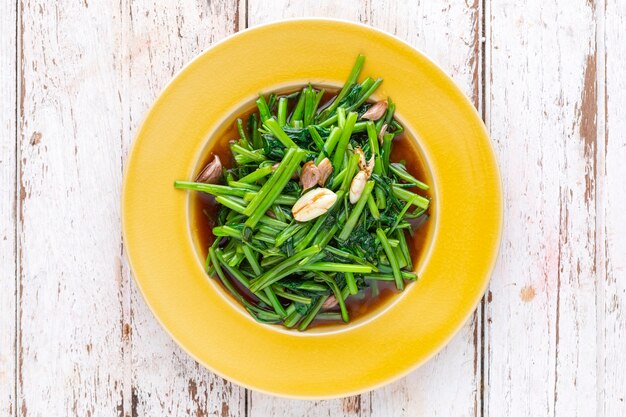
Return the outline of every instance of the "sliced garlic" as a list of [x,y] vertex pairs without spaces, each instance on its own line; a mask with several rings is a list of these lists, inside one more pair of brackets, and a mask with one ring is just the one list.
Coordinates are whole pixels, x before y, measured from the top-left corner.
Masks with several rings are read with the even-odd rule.
[[386,132],[388,128],[388,126],[386,123],[382,125],[381,130],[378,136],[379,141],[382,146],[383,143],[383,139]]
[[220,158],[216,154],[212,161],[206,165],[197,177],[196,182],[211,184],[214,184],[218,182],[222,176],[222,166]]
[[331,190],[324,188],[316,188],[302,195],[292,208],[292,213],[296,221],[303,222],[309,221],[322,215],[330,209],[337,200],[337,195]]
[[332,174],[333,170],[332,164],[328,158],[324,158],[318,165],[317,167],[320,175],[319,177],[318,184],[322,187],[324,187],[326,182],[330,176]]
[[383,116],[387,109],[387,101],[383,100],[376,103],[369,108],[361,117],[362,119],[366,119],[370,120],[375,121],[379,119]]
[[352,204],[355,204],[359,199],[365,187],[366,183],[368,179],[366,171],[359,171],[355,176],[352,181],[350,188],[349,195],[349,199]]

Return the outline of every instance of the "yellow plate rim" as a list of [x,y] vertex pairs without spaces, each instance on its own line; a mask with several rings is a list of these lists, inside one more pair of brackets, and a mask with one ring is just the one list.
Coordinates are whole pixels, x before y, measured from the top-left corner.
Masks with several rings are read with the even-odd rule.
[[[248,36],[257,31],[272,28],[277,28],[294,23],[333,23],[371,31],[402,45],[406,48],[415,52],[419,55],[438,71],[440,76],[446,78],[448,83],[460,92],[459,88],[454,81],[437,63],[421,50],[392,34],[364,24],[343,19],[310,17],[312,18],[291,18],[262,24],[231,35],[213,44],[198,54],[181,68],[168,82],[159,93],[140,124],[128,154],[124,169],[121,206],[122,218],[122,232],[126,255],[135,282],[151,312],[166,332],[187,354],[212,372],[241,386],[261,393],[288,398],[313,400],[338,398],[360,394],[383,386],[398,380],[407,375],[428,361],[453,339],[476,309],[487,288],[497,260],[503,229],[503,212],[501,176],[492,146],[487,147],[493,160],[492,171],[497,180],[493,193],[497,198],[497,227],[493,243],[494,249],[490,255],[490,260],[485,272],[481,287],[472,301],[472,306],[455,325],[445,338],[441,338],[436,347],[411,365],[389,377],[382,379],[378,382],[357,389],[327,394],[295,394],[266,389],[256,384],[251,384],[220,371],[186,347],[165,323],[146,294],[144,284],[138,277],[131,252],[128,236],[128,222],[127,215],[129,179],[129,174],[138,146],[139,140],[149,120],[167,93],[170,93],[176,80],[191,69],[205,55],[211,51],[242,36]],[[482,136],[489,139],[489,135],[478,112],[468,98],[462,94],[463,105],[471,108],[472,116],[480,122]]]

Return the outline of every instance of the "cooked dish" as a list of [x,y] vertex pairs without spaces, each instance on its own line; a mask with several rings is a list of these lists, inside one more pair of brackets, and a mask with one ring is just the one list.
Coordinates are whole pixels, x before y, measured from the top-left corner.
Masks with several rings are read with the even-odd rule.
[[230,154],[215,152],[193,182],[176,180],[175,187],[199,192],[212,197],[205,199],[205,211],[210,221],[204,228],[209,234],[206,269],[257,321],[305,330],[313,323],[348,322],[364,309],[356,308],[361,304],[371,305],[375,299],[404,289],[406,284],[417,279],[413,269],[415,245],[413,236],[428,216],[430,197],[422,195],[430,188],[414,175],[420,169],[404,162],[414,159],[408,146],[399,160],[392,159],[392,152],[402,138],[404,129],[394,117],[395,105],[389,98],[375,102],[370,99],[383,80],[368,77],[358,82],[365,58],[359,56],[343,88],[335,92],[309,84],[294,92],[260,95],[252,112],[236,121],[238,139],[228,142]]

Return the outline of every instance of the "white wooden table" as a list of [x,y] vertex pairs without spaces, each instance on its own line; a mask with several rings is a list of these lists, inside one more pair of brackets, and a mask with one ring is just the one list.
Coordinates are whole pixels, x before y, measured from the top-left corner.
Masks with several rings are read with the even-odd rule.
[[[1,0],[0,9],[0,416],[303,416],[626,416],[626,0],[322,0],[193,0],[187,1]],[[341,400],[311,402],[284,400],[244,390],[206,371],[174,344],[151,316],[129,273],[120,232],[120,191],[124,161],[140,120],[162,87],[186,62],[213,43],[236,31],[277,19],[301,16],[328,16],[359,21],[392,32],[429,54],[443,67],[474,102],[490,130],[503,177],[506,223],[499,259],[488,293],[476,313],[450,344],[429,363],[398,382],[369,393]]]

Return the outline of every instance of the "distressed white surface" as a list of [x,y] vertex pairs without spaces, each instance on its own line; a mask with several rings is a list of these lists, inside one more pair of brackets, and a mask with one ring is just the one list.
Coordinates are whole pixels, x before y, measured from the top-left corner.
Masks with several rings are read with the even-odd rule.
[[597,265],[601,260],[596,250],[596,148],[597,136],[596,39],[595,34],[597,17],[595,6],[584,1],[557,1],[535,2],[534,7],[518,2],[491,2],[488,29],[488,62],[487,124],[491,133],[502,171],[505,203],[505,228],[500,259],[491,283],[487,309],[485,410],[489,416],[593,416],[598,412],[596,399],[604,394],[598,391],[596,361],[598,352],[596,318],[596,296],[603,278],[597,274]]
[[121,146],[119,136],[122,112],[117,94],[119,85],[114,66],[118,28],[112,18],[116,11],[106,2],[88,4],[69,1],[45,2],[27,1],[19,4],[21,47],[18,52],[21,86],[19,135],[20,160],[18,184],[21,201],[18,215],[19,257],[17,407],[20,415],[42,416],[83,415],[101,416],[117,414],[122,404],[124,382],[123,377],[122,300],[124,288],[119,271],[120,248],[119,215]]
[[[123,74],[123,89],[120,96],[126,110],[121,142],[126,156],[134,136],[147,110],[163,87],[184,64],[213,43],[236,31],[238,24],[236,2],[158,2],[153,4],[148,2],[123,1],[121,11],[122,17],[124,57],[120,63]],[[171,339],[154,318],[132,280],[128,266],[124,262],[123,269],[124,280],[128,286],[126,296],[130,298],[130,360],[126,364],[129,368],[126,381],[131,415],[146,416],[177,415],[220,416],[224,417],[242,415],[245,407],[245,390],[214,375],[196,363]]]
[[14,3],[2,2],[0,6],[0,27],[3,31],[0,46],[0,415],[12,417],[16,415],[15,404],[15,379],[16,303],[16,271],[15,238],[16,216],[15,208],[16,200],[16,154],[15,150],[16,136],[16,50],[17,46],[16,29],[16,8]]
[[[481,19],[478,1],[460,2],[456,0],[436,1],[420,0],[422,1],[372,2],[369,24],[399,36],[431,57],[449,74],[453,77],[457,84],[478,108],[481,101],[480,34]],[[370,401],[371,417],[389,416],[392,409],[394,416],[436,416],[440,415],[461,416],[473,416],[480,412],[481,356],[481,312],[481,306],[449,344],[428,363],[399,381],[372,392]]]
[[598,166],[598,172],[603,180],[601,184],[602,200],[598,215],[603,217],[604,225],[598,239],[598,252],[603,254],[598,265],[598,270],[606,273],[601,275],[598,287],[602,289],[598,305],[598,313],[602,320],[598,329],[600,349],[597,360],[599,385],[602,389],[598,398],[598,406],[603,416],[626,416],[626,332],[626,223],[624,213],[626,205],[626,77],[626,9],[626,2],[619,0],[608,0],[603,13],[606,23],[600,32],[603,36],[605,57],[600,56],[606,64],[606,73],[600,73],[602,83],[599,83],[599,91],[606,95],[606,109],[599,119],[599,126],[603,127],[602,135],[598,135],[598,159],[606,164]]
[[[626,260],[626,229],[622,213],[626,204],[626,84],[624,76],[626,57],[626,4],[620,0],[485,1],[485,11],[480,2],[387,0],[305,1],[224,1],[147,2],[7,1],[0,4],[0,134],[0,415],[105,415],[394,416],[621,416],[626,414]],[[428,364],[396,383],[364,395],[341,400],[311,402],[284,400],[249,392],[209,373],[184,354],[157,324],[136,289],[124,259],[119,222],[119,201],[123,161],[144,113],[166,82],[193,56],[221,38],[242,28],[282,18],[315,15],[358,20],[393,33],[431,55],[457,82],[485,115],[500,164],[505,194],[505,228],[501,252],[482,317],[481,308],[456,338]],[[483,72],[481,36],[484,17],[486,63]]]

